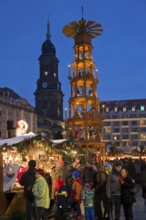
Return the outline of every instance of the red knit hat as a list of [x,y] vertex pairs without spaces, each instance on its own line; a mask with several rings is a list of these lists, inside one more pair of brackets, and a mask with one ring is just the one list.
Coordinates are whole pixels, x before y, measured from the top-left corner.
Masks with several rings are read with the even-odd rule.
[[58,161],[57,165],[61,167],[65,166],[64,165],[64,161],[62,160],[58,160]]
[[44,174],[45,174],[43,169],[39,168],[35,171],[37,172],[41,175],[44,176]]
[[86,187],[91,189],[93,187],[88,183],[86,183],[85,186]]

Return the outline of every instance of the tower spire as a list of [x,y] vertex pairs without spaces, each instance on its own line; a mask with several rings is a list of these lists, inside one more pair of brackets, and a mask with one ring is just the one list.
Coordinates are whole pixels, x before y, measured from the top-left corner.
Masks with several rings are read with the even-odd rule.
[[84,20],[83,15],[83,5],[81,8],[82,16],[81,20]]
[[51,39],[50,26],[50,20],[48,18],[47,31],[46,35],[47,39]]

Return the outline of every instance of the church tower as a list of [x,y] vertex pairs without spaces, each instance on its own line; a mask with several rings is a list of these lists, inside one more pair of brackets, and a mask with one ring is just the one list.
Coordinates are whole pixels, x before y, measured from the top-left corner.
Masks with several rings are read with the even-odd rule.
[[42,52],[39,58],[40,72],[39,78],[37,81],[37,88],[34,94],[35,96],[35,103],[36,111],[38,115],[38,127],[47,127],[50,122],[63,121],[63,93],[61,89],[61,82],[59,81],[58,72],[58,67],[59,61],[57,57],[56,56],[56,50],[51,40],[50,28],[50,24],[48,20],[47,28],[46,39],[44,43],[42,45]]

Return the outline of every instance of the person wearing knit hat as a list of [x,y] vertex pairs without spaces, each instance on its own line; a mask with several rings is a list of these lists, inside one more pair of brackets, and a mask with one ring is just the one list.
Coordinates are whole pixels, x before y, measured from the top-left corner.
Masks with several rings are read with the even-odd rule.
[[80,172],[76,170],[77,171],[74,171],[72,175],[74,179],[75,178],[80,178]]
[[110,202],[110,213],[112,213],[112,217],[115,219],[119,220],[120,219],[121,201],[121,185],[120,181],[121,173],[120,173],[122,168],[122,164],[120,160],[116,160],[113,165],[112,171],[108,174],[106,188],[107,197]]
[[110,171],[111,172],[112,169],[112,165],[110,163],[106,162],[104,166],[105,170],[105,171],[108,175]]
[[81,200],[82,184],[80,177],[80,172],[76,170],[77,171],[74,171],[72,175],[73,179],[72,187],[68,203],[70,207],[71,206],[74,206],[75,208],[75,210],[77,213],[76,219],[79,220],[81,220],[81,210],[80,206]]
[[86,187],[91,189],[92,187],[93,186],[89,183],[86,183],[85,186]]
[[106,168],[104,169],[107,169],[111,168],[111,164],[107,162],[106,162],[104,167]]
[[36,170],[35,177],[36,179],[34,184],[32,190],[34,197],[36,209],[36,212],[34,218],[35,219],[41,220],[40,219],[46,220],[48,219],[48,215],[47,211],[50,205],[50,202],[49,189],[48,185],[45,179],[42,175],[42,171],[43,170],[40,169]]
[[83,190],[82,191],[82,195],[81,193],[83,202],[85,213],[85,219],[93,220],[95,219],[94,206],[94,190],[92,190],[92,185],[91,187],[90,183],[86,183],[84,186]]
[[39,168],[35,171],[37,172],[41,175],[44,176],[45,174],[44,170],[40,168]]

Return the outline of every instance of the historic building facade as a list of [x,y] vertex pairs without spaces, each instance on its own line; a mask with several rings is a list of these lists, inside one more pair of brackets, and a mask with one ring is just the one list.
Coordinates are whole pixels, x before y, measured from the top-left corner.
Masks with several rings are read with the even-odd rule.
[[[0,88],[0,138],[5,139],[3,138],[8,138],[16,136],[16,128],[18,124],[17,123],[21,120],[22,120],[27,123],[27,131],[25,132],[29,133],[30,132],[37,133],[37,116],[35,111],[33,107],[29,104],[27,100],[21,97],[12,90],[8,88]],[[25,122],[24,125],[25,127]]]
[[34,94],[35,94],[35,103],[36,111],[38,115],[38,131],[43,131],[47,133],[52,133],[53,130],[57,130],[61,129],[61,124],[63,120],[63,93],[61,89],[61,82],[59,81],[58,72],[58,67],[59,61],[57,57],[56,56],[56,51],[55,47],[51,41],[50,26],[49,22],[48,21],[46,38],[45,42],[42,45],[42,53],[39,58],[40,72],[39,78],[37,81],[37,88]]
[[126,147],[128,146],[133,147],[138,147],[145,146],[146,148],[146,99],[140,99],[136,100],[126,100],[106,101],[102,102],[101,105],[102,113],[104,117],[103,126],[103,139],[104,141],[107,145],[114,144],[117,146]]

